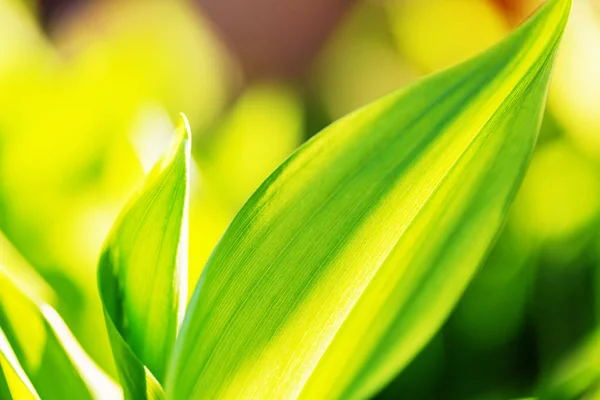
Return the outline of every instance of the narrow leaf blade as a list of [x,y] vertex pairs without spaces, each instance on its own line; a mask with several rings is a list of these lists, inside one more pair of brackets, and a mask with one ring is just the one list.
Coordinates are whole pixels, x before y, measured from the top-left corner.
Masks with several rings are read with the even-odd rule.
[[183,315],[187,298],[187,230],[188,190],[190,155],[190,141],[187,121],[183,116],[178,128],[176,141],[169,151],[150,173],[141,192],[132,199],[121,215],[108,238],[99,263],[98,272],[98,282],[111,344],[124,390],[127,398],[159,398],[163,396],[160,382],[163,377]]
[[39,396],[36,391],[19,362],[6,337],[3,331],[0,328],[0,398],[7,399],[39,400]]
[[41,280],[33,270],[25,271],[24,276],[16,276],[14,272],[0,265],[0,339],[2,350],[4,367],[8,362],[10,371],[3,371],[21,379],[21,389],[31,390],[33,397],[38,395],[44,399],[60,399],[69,398],[92,399],[115,399],[120,397],[120,391],[117,386],[85,353],[71,332],[53,308],[31,292],[23,278],[34,277],[34,281]]

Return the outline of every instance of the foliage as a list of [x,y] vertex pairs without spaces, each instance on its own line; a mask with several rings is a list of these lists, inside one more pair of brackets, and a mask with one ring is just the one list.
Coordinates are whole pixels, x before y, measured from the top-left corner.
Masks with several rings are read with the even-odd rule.
[[[128,399],[267,398],[368,398],[378,393],[417,356],[442,326],[493,245],[507,217],[510,206],[523,179],[537,139],[554,59],[569,15],[570,0],[551,0],[503,41],[478,56],[375,101],[330,125],[291,155],[266,180],[240,210],[211,254],[188,304],[188,214],[192,171],[190,126],[182,116],[174,142],[148,175],[144,185],[125,207],[106,240],[98,266],[98,288],[123,396]],[[0,395],[10,398],[115,398],[120,389],[85,355],[56,312],[37,292],[26,289],[19,275],[2,268],[0,300]]]

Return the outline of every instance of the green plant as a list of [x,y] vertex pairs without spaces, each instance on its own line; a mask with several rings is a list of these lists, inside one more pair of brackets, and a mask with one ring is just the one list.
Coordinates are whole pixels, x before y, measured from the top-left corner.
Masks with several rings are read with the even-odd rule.
[[[331,125],[292,155],[261,186],[237,215],[211,256],[187,308],[187,212],[191,135],[183,118],[174,145],[149,175],[142,191],[128,204],[109,236],[99,262],[98,283],[114,357],[124,397],[133,399],[260,398],[363,398],[373,395],[409,363],[443,323],[493,242],[526,169],[538,131],[554,56],[568,17],[570,0],[552,0],[504,41],[478,57],[375,102]],[[77,398],[114,397],[119,389],[86,358],[48,303],[6,268],[1,271],[0,395],[7,398]]]

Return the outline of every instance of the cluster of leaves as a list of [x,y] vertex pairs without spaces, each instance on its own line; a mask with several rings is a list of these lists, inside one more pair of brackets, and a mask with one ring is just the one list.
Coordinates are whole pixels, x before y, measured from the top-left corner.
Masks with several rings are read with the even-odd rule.
[[[188,208],[191,136],[184,117],[180,123],[175,143],[150,173],[142,190],[126,207],[107,240],[99,262],[98,281],[107,326],[123,394],[127,399],[266,398],[363,398],[372,396],[404,368],[440,328],[488,251],[502,225],[532,153],[542,114],[553,60],[568,17],[570,0],[551,0],[507,39],[478,57],[368,105],[331,125],[293,154],[261,186],[240,211],[212,253],[188,306],[187,299]],[[51,307],[2,268],[0,299],[0,395],[4,398],[115,398],[120,390],[85,355]]]

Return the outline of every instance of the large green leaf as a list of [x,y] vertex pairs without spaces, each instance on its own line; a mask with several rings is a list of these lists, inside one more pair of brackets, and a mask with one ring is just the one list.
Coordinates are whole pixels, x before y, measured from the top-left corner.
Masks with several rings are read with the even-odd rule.
[[341,398],[368,397],[386,383],[412,359],[442,324],[488,250],[506,216],[506,212],[521,181],[533,149],[543,109],[553,59],[568,16],[569,0],[552,0],[508,38],[479,57],[377,101],[330,126],[294,154],[268,178],[238,214],[212,254],[192,298],[175,349],[166,382],[166,391],[173,399],[223,398]]
[[[114,399],[119,397],[119,388],[93,362],[85,353],[60,317],[52,307],[38,295],[36,288],[43,288],[40,292],[48,289],[36,283],[42,280],[33,270],[22,265],[18,270],[4,266],[0,259],[0,370],[0,395],[7,387],[14,399],[37,398],[38,394],[43,399],[64,399],[68,398],[87,399]],[[7,244],[0,234],[0,244],[3,248]],[[6,383],[3,388],[2,380]]]
[[214,130],[200,137],[205,143],[196,143],[193,151],[196,156],[201,182],[201,190],[191,192],[190,225],[190,242],[194,244],[190,249],[189,282],[188,288],[192,291],[212,251],[230,222],[249,197],[278,165],[300,145],[303,132],[303,105],[299,96],[290,88],[269,83],[249,85],[219,122]]
[[112,347],[120,377],[127,398],[161,398],[163,394],[159,383],[164,375],[180,324],[183,318],[187,297],[187,219],[190,152],[189,128],[183,117],[176,132],[177,138],[171,149],[150,173],[142,190],[127,206],[109,236],[100,260],[98,272],[99,287]]

